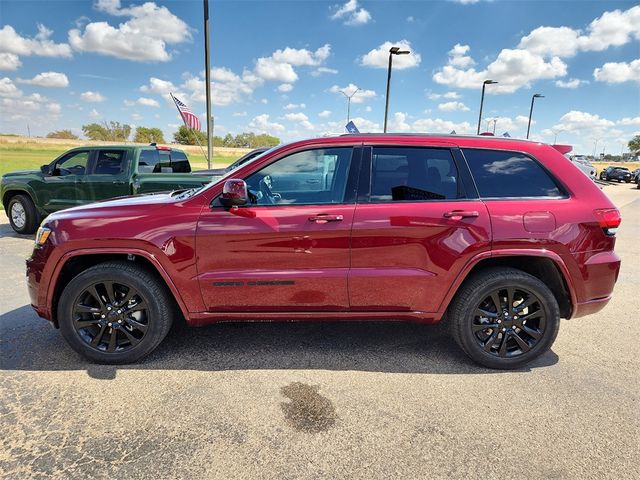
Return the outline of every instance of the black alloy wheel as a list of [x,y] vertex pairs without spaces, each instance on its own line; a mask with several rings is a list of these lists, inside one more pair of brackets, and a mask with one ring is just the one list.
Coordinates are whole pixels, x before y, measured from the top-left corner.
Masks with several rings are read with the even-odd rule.
[[497,369],[511,369],[518,368],[530,362],[541,355],[549,349],[557,337],[560,321],[560,308],[553,293],[542,280],[518,269],[507,267],[495,267],[477,272],[465,281],[447,310],[452,335],[460,347],[471,359],[484,366]]
[[147,304],[139,292],[133,286],[111,281],[104,281],[91,285],[82,291],[75,301],[73,309],[73,326],[79,337],[83,340],[92,348],[101,352],[123,352],[139,344],[145,336],[149,326],[149,313]]
[[473,320],[472,329],[477,343],[485,352],[498,357],[516,357],[530,351],[539,341],[543,337],[547,321],[545,312],[541,307],[541,302],[535,294],[523,288],[516,287],[497,288],[479,303]]
[[159,275],[150,268],[132,261],[110,261],[87,268],[71,280],[60,295],[57,310],[57,318],[63,337],[74,350],[95,362],[109,364],[122,364],[135,362],[155,349],[167,335],[178,310],[170,291]]

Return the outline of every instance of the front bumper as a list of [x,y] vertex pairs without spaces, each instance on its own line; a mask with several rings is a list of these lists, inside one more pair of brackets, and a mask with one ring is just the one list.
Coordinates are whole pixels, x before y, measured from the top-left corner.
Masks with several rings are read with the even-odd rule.
[[46,274],[48,260],[53,248],[49,241],[42,246],[34,249],[32,255],[26,261],[26,266],[27,286],[31,305],[39,316],[52,322],[53,317],[47,301],[47,296],[49,285],[49,278]]

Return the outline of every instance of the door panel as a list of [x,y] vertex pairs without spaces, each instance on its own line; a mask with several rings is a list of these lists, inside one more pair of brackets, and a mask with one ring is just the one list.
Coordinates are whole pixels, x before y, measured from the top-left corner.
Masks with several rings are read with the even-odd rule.
[[86,174],[89,163],[91,152],[86,150],[80,151],[72,151],[57,160],[52,167],[52,174],[44,176],[42,194],[44,207],[47,212],[51,212],[84,204],[86,197],[86,192],[80,186],[86,177]]
[[131,152],[126,149],[106,149],[96,150],[89,173],[86,177],[84,182],[79,185],[85,192],[86,203],[123,196],[131,194],[129,167]]
[[[467,261],[474,255],[490,249],[490,223],[485,205],[476,199],[469,201],[400,203],[383,205],[377,204],[363,204],[357,206],[353,222],[351,268],[349,275],[350,303],[352,310],[413,311],[435,312],[450,285]],[[460,218],[454,215],[446,215],[457,210],[477,212],[478,216]]]
[[358,193],[358,204],[355,212],[352,232],[351,269],[349,275],[350,304],[353,311],[409,311],[436,312],[448,289],[464,266],[473,256],[490,248],[491,227],[486,206],[476,196],[466,180],[465,167],[458,159],[458,151],[449,147],[424,147],[407,145],[394,147],[374,146],[366,149]]
[[198,273],[204,303],[209,311],[346,311],[349,307],[347,283],[349,264],[349,236],[354,213],[357,175],[361,150],[343,146],[335,148],[310,148],[286,155],[249,174],[244,178],[248,186],[250,205],[228,209],[219,206],[207,207],[201,216],[197,229]]
[[[347,310],[349,305],[347,290],[347,274],[349,263],[349,236],[355,205],[335,205],[307,206],[294,206],[252,207],[231,209],[215,208],[202,214],[198,223],[196,245],[198,253],[198,269],[201,288],[205,304],[209,311],[280,311]],[[341,221],[312,221],[308,219],[321,214],[342,217]]]

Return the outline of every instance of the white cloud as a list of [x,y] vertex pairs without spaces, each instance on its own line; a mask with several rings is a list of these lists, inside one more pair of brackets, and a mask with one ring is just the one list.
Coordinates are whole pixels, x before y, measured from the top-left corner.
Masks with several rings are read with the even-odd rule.
[[0,53],[0,70],[15,70],[19,68],[22,64],[17,55],[10,53]]
[[33,55],[49,57],[71,57],[72,53],[71,48],[66,43],[56,43],[49,39],[53,32],[43,25],[38,23],[38,33],[32,38],[24,37],[17,33],[13,27],[9,25],[5,25],[0,31],[0,53],[8,53],[19,56],[26,56]]
[[282,83],[284,84],[280,84],[277,89],[279,92],[286,93],[291,91],[292,89],[293,91],[293,85],[288,83]]
[[[433,80],[437,83],[459,88],[480,88],[485,79],[493,79],[501,82],[487,89],[487,93],[512,93],[523,87],[529,87],[533,81],[543,79],[551,79],[566,75],[567,66],[560,58],[554,57],[547,61],[541,56],[525,50],[515,49],[503,49],[495,60],[488,65],[486,69],[478,71],[474,68],[462,69],[450,63],[440,69],[433,76]],[[450,62],[452,58],[450,51]]]
[[8,77],[0,78],[0,97],[11,97],[20,96],[22,93]]
[[557,80],[555,81],[555,85],[560,88],[571,89],[575,89],[582,85],[587,84],[589,84],[589,81],[585,80],[577,79],[573,78],[566,81],[561,80]]
[[558,124],[554,125],[555,130],[561,129],[567,131],[581,132],[606,129],[614,126],[615,122],[600,117],[596,114],[592,114],[587,112],[577,111],[570,111],[562,116]]
[[136,103],[136,102],[131,100],[125,99],[123,102],[123,103],[125,106],[126,107],[130,107],[135,105]]
[[296,49],[288,47],[275,51],[270,57],[262,57],[257,60],[254,72],[256,76],[263,80],[272,81],[277,81],[286,84],[291,84],[298,80],[298,75],[293,66],[317,66],[321,64],[330,56],[330,44],[325,44],[314,52],[304,49]]
[[421,63],[421,55],[413,50],[409,41],[405,40],[394,42],[387,41],[377,48],[370,51],[360,59],[361,65],[376,68],[388,68],[388,63],[389,51],[391,47],[398,47],[402,50],[407,50],[412,53],[404,55],[394,55],[393,62],[393,70],[399,70],[416,67]]
[[140,105],[159,108],[160,104],[154,99],[145,97],[141,97],[137,99],[137,103]]
[[322,118],[327,118],[331,115],[331,111],[327,110],[324,110],[317,115]]
[[449,52],[449,64],[461,68],[466,68],[471,66],[475,64],[475,61],[469,56],[466,54],[470,51],[470,47],[467,45],[456,44]]
[[303,109],[306,108],[306,104],[302,103],[298,104],[290,103],[286,105],[282,108],[285,110]]
[[167,50],[167,46],[184,42],[191,39],[191,29],[185,22],[169,11],[166,7],[157,5],[153,2],[148,2],[141,5],[133,5],[127,8],[121,8],[120,0],[99,0],[96,5],[97,9],[111,15],[129,17],[129,19],[115,27],[104,21],[89,23],[82,28],[73,29],[69,31],[69,42],[74,49],[81,51],[93,52],[128,60],[154,62],[171,60],[171,55]]
[[[337,85],[333,85],[329,90],[330,92],[340,94],[342,97],[343,93],[347,95],[352,95],[351,99],[351,103],[362,103],[368,99],[376,97],[376,92],[372,90],[361,89],[356,85],[351,83],[345,87],[340,87]],[[356,91],[355,95],[352,94]]]
[[288,113],[284,115],[284,118],[291,121],[301,121],[308,120],[308,118],[304,113],[300,112],[295,112],[297,113]]
[[137,113],[133,113],[132,112],[131,117],[134,121],[139,121],[143,119],[143,116]]
[[464,103],[455,101],[450,101],[452,102],[447,102],[439,104],[438,107],[439,110],[447,112],[456,111],[468,111],[470,110]]
[[640,126],[640,116],[632,118],[627,117],[620,120],[616,122],[616,124],[624,126]]
[[92,102],[97,103],[105,101],[106,99],[102,94],[98,92],[88,91],[86,92],[81,93],[80,97],[83,101],[88,102]]
[[557,55],[563,57],[570,57],[581,51],[601,51],[613,46],[620,46],[626,44],[633,38],[640,39],[640,6],[635,6],[625,11],[617,10],[605,12],[599,17],[593,20],[587,28],[585,33],[565,26],[557,27],[542,26],[537,28],[521,39],[519,47],[540,55]]
[[245,111],[241,111],[243,112],[234,112],[232,115],[232,116],[237,117],[245,117],[247,116],[247,112]]
[[431,92],[427,92],[427,98],[430,100],[437,100],[442,98],[447,99],[456,100],[461,98],[461,95],[456,92],[447,92],[443,94],[439,94]]
[[454,122],[437,118],[433,119],[429,118],[417,119],[410,124],[408,120],[409,116],[403,112],[396,112],[390,122],[390,126],[389,130],[398,132],[435,133],[443,133],[447,134],[454,130],[459,134],[470,133],[474,133],[474,127],[468,122]]
[[94,119],[97,119],[101,117],[101,114],[94,108],[89,112],[89,116]]
[[292,65],[287,63],[281,63],[276,61],[272,58],[268,57],[269,58],[259,58],[256,65],[255,72],[259,77],[265,80],[282,82],[285,83],[292,83],[297,81],[298,77]]
[[337,74],[339,70],[335,69],[326,67],[319,67],[310,73],[312,76],[317,77],[323,74]]
[[250,121],[248,125],[249,129],[258,133],[262,133],[271,134],[284,131],[285,127],[283,125],[276,122],[271,122],[269,114],[262,114],[255,117]]
[[335,8],[337,9],[330,18],[334,20],[341,20],[346,25],[360,25],[365,24],[372,20],[372,18],[369,12],[363,8],[359,7],[357,0],[348,0],[344,5]]
[[596,81],[610,83],[621,83],[631,81],[640,82],[640,59],[636,59],[628,63],[624,62],[612,62],[606,63],[601,67],[594,70],[593,75]]
[[55,72],[43,72],[38,74],[31,79],[16,79],[20,83],[41,86],[41,87],[62,88],[67,87],[69,83],[67,76],[63,73]]

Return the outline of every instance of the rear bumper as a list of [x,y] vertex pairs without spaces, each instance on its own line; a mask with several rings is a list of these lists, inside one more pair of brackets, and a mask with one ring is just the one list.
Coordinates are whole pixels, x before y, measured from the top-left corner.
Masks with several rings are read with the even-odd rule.
[[577,301],[575,308],[571,318],[576,318],[596,313],[603,309],[611,299],[616,281],[617,281],[621,265],[621,261],[617,254],[613,251],[607,251],[591,254],[587,259],[585,255],[581,259],[579,271],[581,281],[576,285]]

